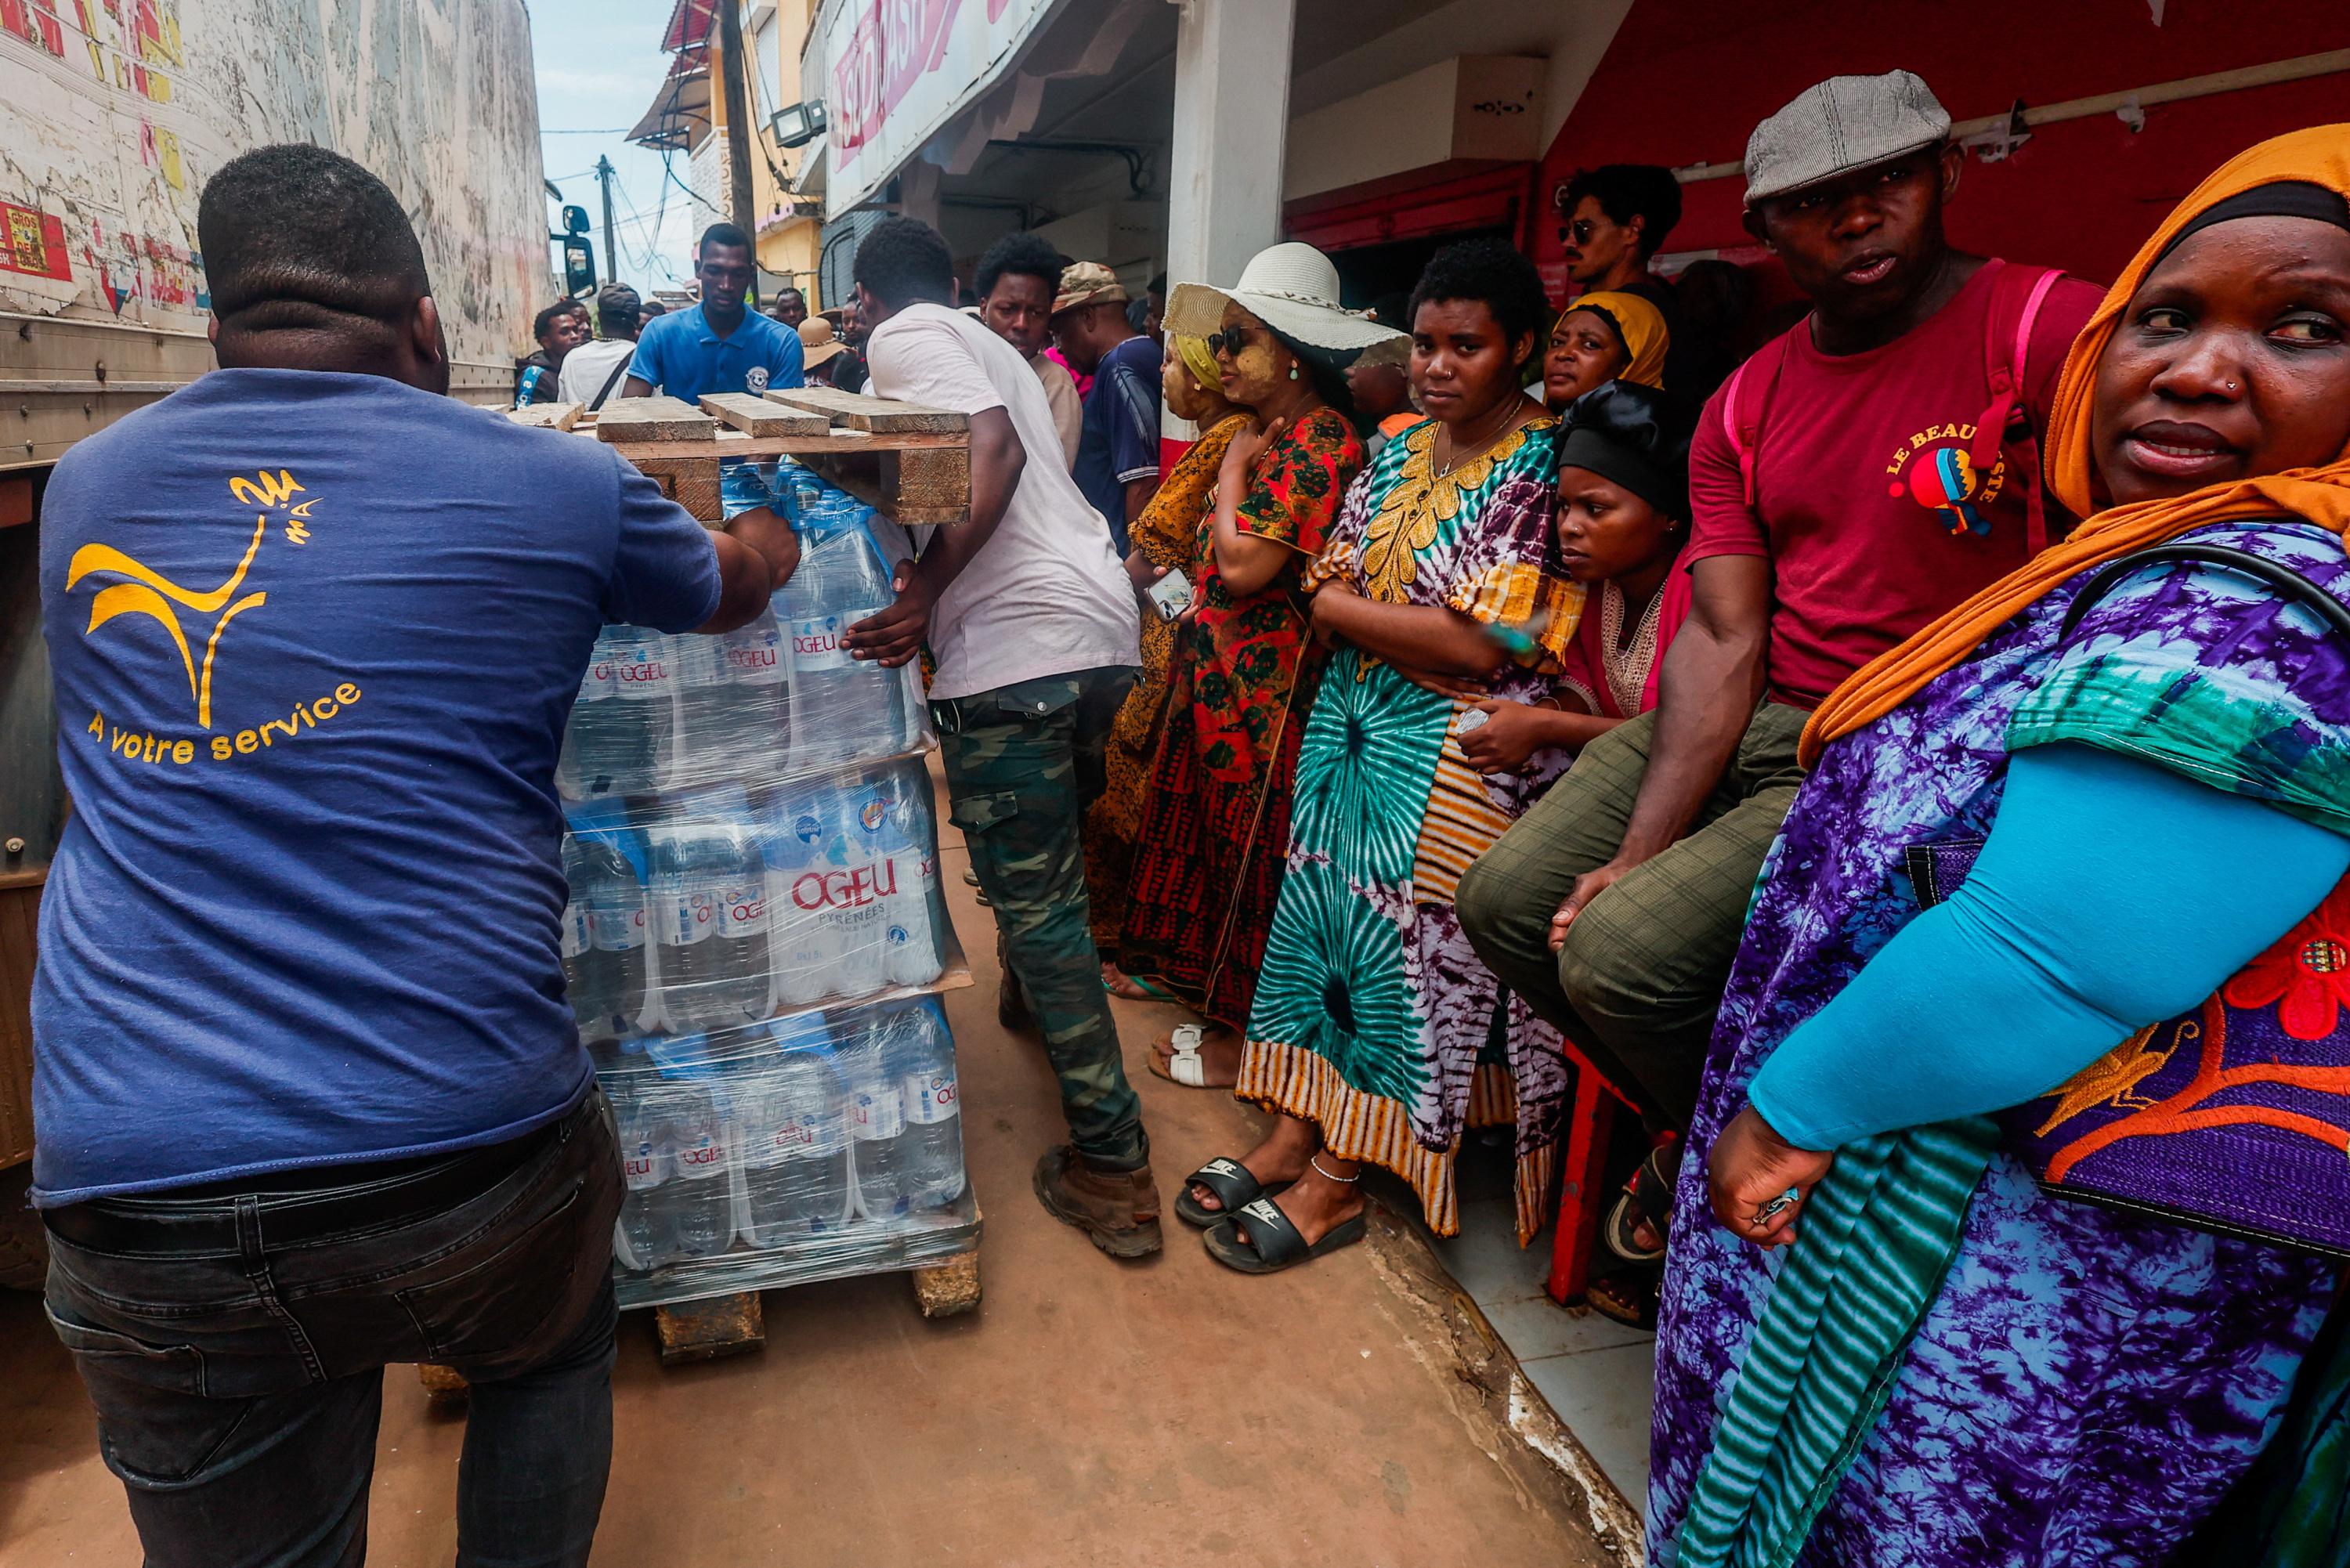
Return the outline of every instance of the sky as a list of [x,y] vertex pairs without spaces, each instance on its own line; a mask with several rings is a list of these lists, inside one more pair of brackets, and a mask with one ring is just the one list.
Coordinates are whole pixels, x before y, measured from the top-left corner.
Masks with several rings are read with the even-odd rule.
[[[692,237],[714,217],[681,187],[691,183],[689,159],[682,151],[671,155],[671,181],[659,153],[625,142],[623,136],[650,105],[671,62],[658,50],[673,0],[541,0],[530,8],[545,172],[569,202],[588,209],[599,282],[606,279],[600,195],[593,171],[599,155],[608,157],[619,174],[614,194],[619,280],[643,290],[681,287],[690,274]],[[550,230],[560,229],[556,202],[547,202]]]

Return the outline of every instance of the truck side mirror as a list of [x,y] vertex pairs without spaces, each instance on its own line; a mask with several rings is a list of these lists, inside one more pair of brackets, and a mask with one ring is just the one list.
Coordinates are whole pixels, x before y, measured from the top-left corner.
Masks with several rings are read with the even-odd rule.
[[592,246],[583,234],[573,234],[563,237],[566,295],[574,297],[585,296],[596,289],[598,282]]

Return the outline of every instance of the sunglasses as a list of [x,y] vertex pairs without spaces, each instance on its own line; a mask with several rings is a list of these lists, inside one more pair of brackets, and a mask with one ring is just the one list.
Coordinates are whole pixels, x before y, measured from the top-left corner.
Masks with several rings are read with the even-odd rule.
[[1570,224],[1570,232],[1575,244],[1587,245],[1596,235],[1597,224],[1591,219],[1577,219]]
[[1206,335],[1205,341],[1211,352],[1236,358],[1243,353],[1253,334],[1253,329],[1240,326],[1234,326]]

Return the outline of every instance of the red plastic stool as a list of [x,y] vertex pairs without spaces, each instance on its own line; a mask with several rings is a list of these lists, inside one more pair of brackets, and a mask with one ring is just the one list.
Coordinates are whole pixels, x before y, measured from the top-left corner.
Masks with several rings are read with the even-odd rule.
[[1604,1177],[1616,1103],[1638,1111],[1632,1099],[1605,1077],[1571,1043],[1562,1041],[1562,1047],[1575,1072],[1575,1096],[1569,1121],[1551,1268],[1545,1289],[1552,1301],[1563,1305],[1579,1304],[1585,1295],[1604,1201],[1607,1195]]

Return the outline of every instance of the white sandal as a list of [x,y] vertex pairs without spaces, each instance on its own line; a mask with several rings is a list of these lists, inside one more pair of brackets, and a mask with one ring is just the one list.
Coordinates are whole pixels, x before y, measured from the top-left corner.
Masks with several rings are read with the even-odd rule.
[[1170,1054],[1164,1071],[1160,1069],[1155,1055],[1150,1064],[1153,1072],[1182,1086],[1205,1088],[1203,1063],[1198,1049],[1206,1037],[1203,1027],[1195,1023],[1185,1023],[1172,1028],[1170,1037]]

